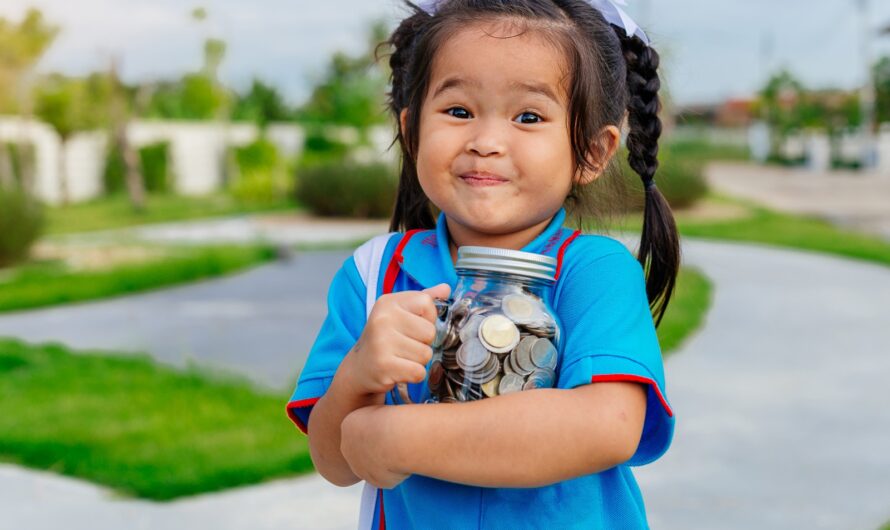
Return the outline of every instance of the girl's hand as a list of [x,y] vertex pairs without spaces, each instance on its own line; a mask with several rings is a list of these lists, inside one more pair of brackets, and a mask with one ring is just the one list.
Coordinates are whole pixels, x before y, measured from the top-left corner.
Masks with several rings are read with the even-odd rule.
[[422,291],[407,291],[383,295],[376,302],[369,316],[362,335],[344,360],[349,376],[350,386],[359,394],[381,394],[389,391],[398,383],[421,383],[426,375],[426,366],[432,355],[431,345],[435,337],[435,322],[437,314],[433,298],[447,298],[451,288],[445,283]]
[[345,417],[341,425],[341,437],[340,450],[353,473],[360,478],[379,488],[392,489],[403,481],[410,475],[395,470],[393,466],[395,459],[392,453],[393,445],[385,439],[387,434],[398,436],[398,432],[392,432],[388,420],[388,413],[392,411],[392,407],[382,406],[371,406],[358,409]]

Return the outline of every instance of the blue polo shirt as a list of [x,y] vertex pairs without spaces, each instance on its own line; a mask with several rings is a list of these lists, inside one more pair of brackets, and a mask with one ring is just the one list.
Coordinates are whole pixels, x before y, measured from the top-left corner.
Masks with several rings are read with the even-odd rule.
[[[644,503],[630,468],[654,461],[669,448],[674,428],[674,417],[665,392],[662,358],[647,300],[642,267],[623,244],[608,237],[582,234],[565,246],[573,231],[563,226],[565,211],[560,209],[543,232],[521,250],[561,257],[560,277],[550,292],[552,305],[562,325],[557,387],[566,389],[609,381],[636,381],[647,385],[648,402],[644,426],[638,449],[628,462],[601,472],[537,488],[487,488],[458,484],[418,475],[411,476],[392,490],[384,490],[375,508],[374,524],[376,529],[384,518],[387,529],[444,527],[457,529],[578,528],[647,528]],[[351,256],[336,274],[329,289],[327,317],[312,348],[287,409],[292,420],[304,431],[313,406],[328,388],[340,362],[359,337],[366,320],[366,287]],[[444,214],[440,214],[436,229],[418,233],[403,247],[401,268],[392,292],[429,288],[443,282],[455,287],[458,279],[450,253]],[[377,285],[373,286],[378,296],[382,293],[384,273],[401,237],[397,235],[387,242]],[[413,396],[422,393],[422,384],[408,386]]]

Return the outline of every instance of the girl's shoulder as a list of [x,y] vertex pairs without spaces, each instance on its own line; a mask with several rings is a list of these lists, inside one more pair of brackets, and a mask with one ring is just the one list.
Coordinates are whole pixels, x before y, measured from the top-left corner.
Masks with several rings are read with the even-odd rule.
[[587,264],[612,256],[618,258],[631,258],[635,259],[628,247],[635,242],[630,239],[620,240],[609,236],[597,234],[578,234],[567,248],[563,258],[566,264],[572,262],[581,262]]

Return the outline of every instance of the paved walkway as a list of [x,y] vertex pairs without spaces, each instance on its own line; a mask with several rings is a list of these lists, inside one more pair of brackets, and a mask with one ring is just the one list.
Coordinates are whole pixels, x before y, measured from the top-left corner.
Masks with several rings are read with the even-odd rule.
[[851,171],[814,172],[805,169],[747,164],[720,163],[709,165],[707,173],[709,184],[716,190],[725,194],[754,201],[780,211],[812,215],[859,230],[870,232],[890,239],[890,175],[872,172],[866,173]]
[[[701,268],[715,283],[715,299],[704,328],[666,363],[669,398],[679,418],[673,448],[658,462],[636,470],[653,529],[873,529],[890,519],[890,416],[886,388],[890,365],[886,302],[890,297],[890,268],[824,256],[744,245],[685,241],[685,261]],[[115,499],[102,489],[77,481],[6,466],[0,468],[0,514],[16,528],[283,528],[351,528],[358,503],[358,488],[338,489],[313,476],[160,504]],[[126,307],[165,307],[172,321],[183,317],[175,304],[192,303],[213,312],[215,284],[237,303],[260,308],[267,295],[252,296],[268,283],[284,290],[276,308],[290,315],[278,324],[316,329],[324,310],[321,304],[306,304],[301,296],[312,297],[343,259],[344,253],[302,254],[290,265],[269,265],[229,279],[110,302],[0,317],[0,334],[67,341],[77,338],[69,330],[95,324],[102,307],[117,307],[123,322],[104,321],[104,330],[126,325],[140,327],[136,309],[127,316]],[[258,353],[253,349],[222,359],[229,367],[250,367],[257,356],[270,366],[279,361],[281,373],[294,374],[308,342],[291,338],[291,347],[274,353]],[[232,310],[223,320],[230,326],[234,317],[245,331],[268,323],[269,312]],[[303,278],[296,273],[302,259],[305,273],[319,275]],[[246,373],[263,379],[262,371]],[[139,345],[152,351],[151,341]]]

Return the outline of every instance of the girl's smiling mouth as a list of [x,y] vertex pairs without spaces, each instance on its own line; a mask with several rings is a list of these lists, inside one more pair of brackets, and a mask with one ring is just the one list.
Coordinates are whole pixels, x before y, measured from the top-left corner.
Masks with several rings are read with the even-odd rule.
[[481,171],[475,171],[462,174],[460,177],[464,182],[471,186],[492,186],[509,182],[506,178],[500,176],[492,173]]

